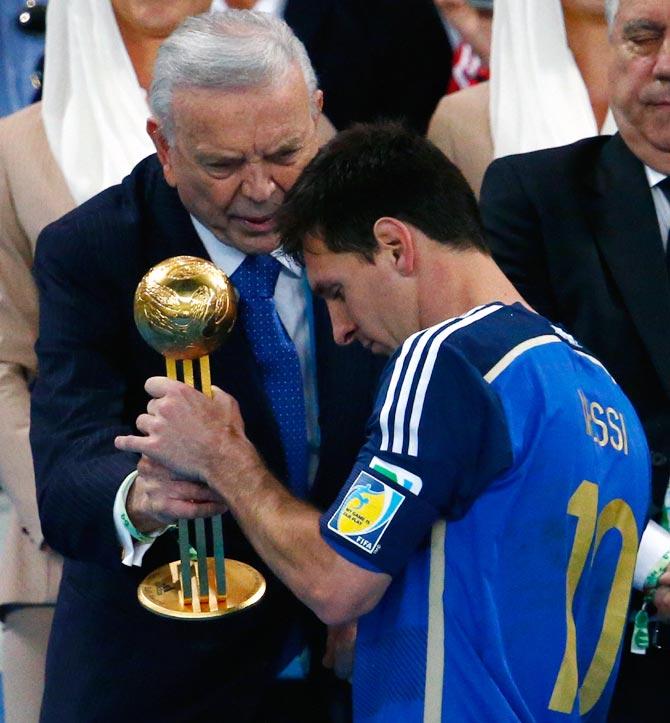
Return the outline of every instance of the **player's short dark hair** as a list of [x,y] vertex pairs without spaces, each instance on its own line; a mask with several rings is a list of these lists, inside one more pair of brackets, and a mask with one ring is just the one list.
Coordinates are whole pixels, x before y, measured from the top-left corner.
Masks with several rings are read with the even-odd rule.
[[409,223],[435,241],[459,248],[476,248],[488,254],[475,197],[460,171],[429,141],[395,123],[357,125],[339,134],[325,146],[305,169],[287,196],[277,215],[277,228],[285,252],[302,261],[304,242],[311,237],[319,237],[332,252],[356,252],[371,260],[377,248],[373,227],[378,218],[388,216]]

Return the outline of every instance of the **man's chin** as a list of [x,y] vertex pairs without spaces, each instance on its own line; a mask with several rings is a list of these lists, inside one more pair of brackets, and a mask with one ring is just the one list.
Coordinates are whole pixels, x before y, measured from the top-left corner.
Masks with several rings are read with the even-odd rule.
[[279,244],[279,236],[273,231],[269,233],[252,233],[241,233],[237,231],[231,232],[227,240],[228,244],[247,254],[262,254],[274,252]]

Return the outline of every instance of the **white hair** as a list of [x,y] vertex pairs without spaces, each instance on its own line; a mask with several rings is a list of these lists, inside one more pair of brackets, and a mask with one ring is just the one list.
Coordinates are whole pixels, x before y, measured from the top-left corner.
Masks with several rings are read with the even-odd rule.
[[610,31],[613,27],[619,7],[619,0],[605,0],[605,13],[607,20]]
[[206,13],[188,18],[163,42],[158,52],[149,93],[149,105],[168,142],[173,142],[174,126],[172,115],[172,99],[175,88],[192,87],[199,88],[230,89],[268,86],[281,80],[292,67],[299,66],[313,102],[317,85],[316,76],[304,46],[284,21],[262,12],[242,10],[230,10],[223,12]]

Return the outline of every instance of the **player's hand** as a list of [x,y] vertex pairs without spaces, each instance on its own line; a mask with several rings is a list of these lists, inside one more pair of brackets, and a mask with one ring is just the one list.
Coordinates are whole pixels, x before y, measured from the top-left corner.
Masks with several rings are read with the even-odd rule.
[[214,491],[199,483],[181,479],[160,463],[143,456],[137,466],[138,474],[129,491],[126,501],[126,511],[133,525],[141,532],[149,532],[159,529],[180,519],[192,519],[198,517],[208,517],[225,512],[226,508],[220,497]]
[[325,668],[332,668],[337,677],[344,680],[350,680],[353,674],[354,654],[357,626],[356,621],[328,627],[326,650],[322,662]]
[[228,486],[238,484],[252,466],[259,464],[259,457],[244,433],[244,425],[237,402],[233,397],[214,387],[212,400],[200,392],[182,383],[162,377],[153,377],[146,382],[145,389],[153,398],[148,404],[146,413],[139,416],[136,423],[138,430],[145,436],[120,436],[115,439],[117,449],[140,453],[158,462],[181,479],[194,480],[209,484],[216,479],[217,489],[222,495]]

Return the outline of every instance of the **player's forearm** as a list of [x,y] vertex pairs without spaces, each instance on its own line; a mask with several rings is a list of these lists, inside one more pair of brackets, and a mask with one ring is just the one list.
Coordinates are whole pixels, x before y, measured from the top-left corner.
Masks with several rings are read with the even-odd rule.
[[319,512],[312,506],[292,496],[270,473],[256,455],[240,472],[238,483],[225,491],[216,478],[216,472],[208,481],[225,499],[245,534],[259,554],[285,584],[326,623],[337,623],[354,618],[365,611],[360,608],[360,601],[354,599],[342,583],[341,564],[349,565],[324,542],[319,531]]

